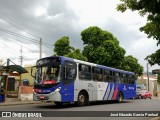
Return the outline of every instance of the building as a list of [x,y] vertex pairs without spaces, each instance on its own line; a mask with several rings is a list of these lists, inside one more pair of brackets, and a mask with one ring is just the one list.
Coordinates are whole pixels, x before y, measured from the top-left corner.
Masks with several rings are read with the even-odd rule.
[[142,76],[138,77],[136,84],[140,85],[144,85],[146,89],[147,91],[148,89],[148,78],[149,80],[149,91],[155,96],[158,91],[160,91],[159,88],[159,84],[157,82],[157,76],[150,73],[149,72],[149,76],[146,75],[148,74],[143,74]]
[[[21,77],[18,77],[14,78],[18,81],[21,81],[22,84],[23,80],[28,80],[29,81],[29,85],[31,85],[31,87],[34,83],[34,77],[31,76],[31,67],[24,67],[28,72],[29,73],[22,74]],[[36,70],[35,66],[32,70],[32,75],[35,75]]]

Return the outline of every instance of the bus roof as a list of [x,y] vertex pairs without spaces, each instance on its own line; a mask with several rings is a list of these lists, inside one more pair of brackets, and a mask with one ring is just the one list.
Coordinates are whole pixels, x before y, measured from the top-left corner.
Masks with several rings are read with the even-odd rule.
[[97,64],[84,61],[75,59],[62,56],[50,56],[53,57],[60,57],[63,63],[65,60],[72,61],[84,64],[93,66],[98,67],[104,69],[113,70],[111,71],[120,72],[122,73],[122,72],[126,74],[136,75],[134,74],[136,73],[127,71],[114,68],[102,65]]

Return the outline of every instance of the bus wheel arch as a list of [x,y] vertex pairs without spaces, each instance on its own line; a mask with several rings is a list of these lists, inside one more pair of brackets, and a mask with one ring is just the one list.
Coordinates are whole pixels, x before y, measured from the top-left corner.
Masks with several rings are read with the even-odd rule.
[[123,92],[121,91],[119,91],[117,97],[118,99],[117,100],[119,103],[123,102],[124,96]]
[[82,106],[89,105],[89,95],[87,91],[83,89],[83,90],[80,91],[77,98],[77,104],[78,106]]

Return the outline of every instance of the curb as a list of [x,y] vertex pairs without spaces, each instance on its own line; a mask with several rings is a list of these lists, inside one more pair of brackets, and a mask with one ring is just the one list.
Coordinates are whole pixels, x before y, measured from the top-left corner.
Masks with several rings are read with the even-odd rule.
[[[42,104],[42,102],[21,102],[21,101],[18,103],[0,103],[0,106],[9,106],[18,105],[31,104]],[[14,102],[14,101],[13,100],[13,102]]]
[[150,119],[148,120],[160,120],[160,117],[155,117]]

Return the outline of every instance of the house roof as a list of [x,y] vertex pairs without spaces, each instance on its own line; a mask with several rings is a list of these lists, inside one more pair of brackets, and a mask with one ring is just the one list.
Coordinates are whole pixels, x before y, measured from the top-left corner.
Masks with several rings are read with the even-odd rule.
[[19,73],[19,74],[28,73],[28,71],[24,68],[18,65],[11,65],[7,66],[1,66],[0,71],[8,71],[10,73],[15,71]]

